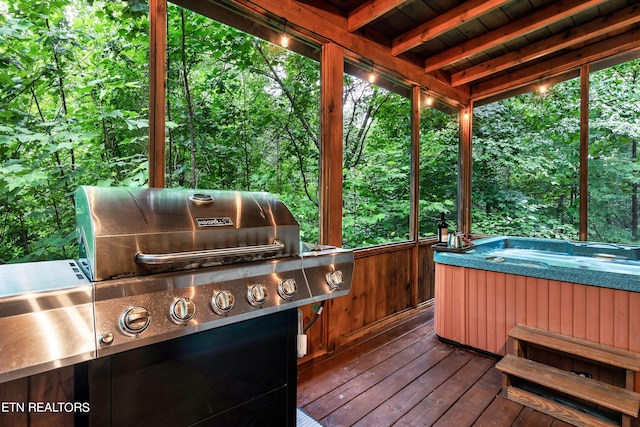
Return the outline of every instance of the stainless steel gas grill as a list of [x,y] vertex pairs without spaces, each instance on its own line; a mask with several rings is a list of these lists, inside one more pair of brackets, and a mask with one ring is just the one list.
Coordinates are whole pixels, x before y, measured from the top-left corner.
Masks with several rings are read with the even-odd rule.
[[95,285],[95,304],[97,351],[99,356],[272,313],[348,293],[350,286],[353,265],[352,252],[333,248],[322,248],[301,254],[299,226],[287,208],[274,196],[264,193],[161,189],[80,187],[76,193],[78,232],[81,244],[80,264]]
[[[66,353],[47,351],[35,367],[1,364],[2,381],[68,364],[76,366],[76,383],[87,383],[79,388],[91,405],[90,425],[170,423],[174,425],[219,421],[221,425],[238,416],[271,421],[275,412],[281,414],[283,426],[295,422],[295,410],[297,307],[349,293],[353,271],[353,252],[338,248],[301,245],[298,223],[281,201],[266,193],[166,189],[80,187],[76,192],[77,227],[80,246],[79,260],[57,262],[65,272],[63,284],[47,285],[45,290],[26,287],[10,296],[23,300],[19,310],[6,299],[0,299],[0,324],[7,326],[15,312],[30,326],[43,321],[42,312],[27,312],[44,293],[64,294],[63,314],[45,318],[75,325],[46,336],[49,346],[64,345]],[[38,282],[45,263],[33,263],[20,265],[22,282]],[[16,340],[0,338],[3,353],[19,351]],[[42,336],[33,344],[40,346],[46,339]],[[283,400],[287,407],[273,410]],[[78,328],[90,333],[73,335]],[[49,276],[59,276],[58,270],[50,271]],[[192,408],[185,414],[181,408]]]

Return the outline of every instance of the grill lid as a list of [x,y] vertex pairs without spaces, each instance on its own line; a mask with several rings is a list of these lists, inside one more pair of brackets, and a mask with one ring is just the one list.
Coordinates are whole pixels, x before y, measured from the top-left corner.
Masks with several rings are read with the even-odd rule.
[[299,225],[286,206],[276,197],[268,193],[207,190],[105,187],[82,186],[76,190],[76,212],[80,253],[91,280],[97,281],[126,276],[133,276],[252,260],[294,256],[300,253]]

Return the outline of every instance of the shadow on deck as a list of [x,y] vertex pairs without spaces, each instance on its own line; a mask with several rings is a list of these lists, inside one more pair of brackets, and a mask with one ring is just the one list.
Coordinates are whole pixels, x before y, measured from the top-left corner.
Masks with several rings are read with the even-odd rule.
[[501,375],[494,367],[497,359],[441,342],[433,331],[433,309],[429,308],[383,332],[365,339],[328,357],[302,364],[298,370],[298,406],[325,426],[457,426],[510,426],[561,427],[569,424],[500,397]]

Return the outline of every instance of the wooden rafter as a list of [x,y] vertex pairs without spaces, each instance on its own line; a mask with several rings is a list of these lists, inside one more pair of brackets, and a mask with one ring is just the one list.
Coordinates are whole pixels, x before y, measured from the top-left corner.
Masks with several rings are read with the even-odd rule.
[[550,77],[562,74],[586,64],[626,52],[640,50],[640,30],[634,30],[604,40],[566,54],[538,64],[480,84],[472,88],[472,99],[477,100],[486,98],[502,92],[523,86],[537,79]]
[[474,19],[484,14],[509,2],[511,0],[470,0],[455,8],[415,28],[410,31],[395,38],[392,43],[391,54],[396,56],[440,35],[469,20]]
[[352,32],[371,22],[395,8],[407,2],[405,0],[370,0],[348,14],[348,31]]
[[[335,0],[211,0],[204,2],[196,0],[174,0],[180,4],[271,41],[270,32],[276,35],[284,18],[287,22],[287,28],[307,51],[294,50],[318,60],[320,46],[330,42],[342,47],[348,61],[375,63],[375,69],[395,83],[408,87],[417,85],[439,95],[445,104],[457,109],[467,106],[472,98],[476,104],[488,99],[496,100],[530,85],[542,77],[558,79],[573,75],[587,60],[566,53],[558,60],[554,60],[567,48],[584,52],[582,45],[605,46],[599,41],[608,36],[618,41],[626,40],[618,36],[625,32],[633,31],[640,21],[640,3],[634,0],[632,6],[624,6],[620,0],[562,0],[537,7],[534,3],[511,0],[452,0],[453,8],[426,22],[418,20],[421,13],[412,16],[408,0],[352,0],[346,3]],[[624,62],[624,55],[614,56],[613,52],[624,53],[628,44],[618,47],[607,44],[606,52],[594,53],[587,49],[589,57],[609,58],[616,63]],[[407,28],[407,21],[398,10],[417,22],[412,30],[401,34],[397,28]],[[505,54],[482,63],[481,54],[496,55],[498,49]],[[428,40],[434,42],[419,49],[412,49]],[[547,40],[538,41],[546,31]],[[243,17],[240,22],[229,15]],[[531,69],[523,70],[525,62]],[[395,18],[402,20],[396,26]],[[513,68],[512,74],[504,75]]]
[[584,42],[625,27],[640,22],[640,5],[633,5],[609,16],[598,19],[549,38],[466,69],[451,76],[451,83],[454,87],[471,82],[509,68],[544,56],[558,50]]
[[514,21],[487,33],[428,58],[425,62],[425,72],[431,72],[444,66],[472,56],[499,45],[559,21],[589,8],[594,7],[604,2],[604,0],[570,0],[554,3],[530,15]]
[[[451,105],[456,106],[467,105],[469,98],[468,88],[452,88],[449,84],[431,74],[425,74],[421,65],[391,55],[388,47],[375,43],[371,43],[361,35],[347,31],[347,18],[331,15],[331,20],[325,14],[321,14],[316,8],[295,1],[255,0],[248,2],[241,0],[226,0],[225,3],[245,11],[247,16],[263,15],[270,14],[287,19],[292,28],[301,28],[306,30],[304,35],[316,43],[326,43],[328,39],[341,46],[347,51],[372,61],[376,64],[389,70],[402,70],[399,74],[405,78],[405,83],[426,87],[438,94]],[[196,0],[176,0],[175,4],[183,4],[192,2]],[[209,2],[195,2],[205,4],[202,9],[206,9]]]

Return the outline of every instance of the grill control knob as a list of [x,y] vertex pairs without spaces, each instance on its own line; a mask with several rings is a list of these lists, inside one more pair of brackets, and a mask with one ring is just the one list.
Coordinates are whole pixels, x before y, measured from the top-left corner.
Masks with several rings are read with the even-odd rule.
[[325,278],[327,283],[331,289],[332,290],[339,289],[344,280],[342,271],[340,270],[336,270],[326,273],[326,274]]
[[100,344],[104,345],[108,345],[112,344],[114,340],[114,336],[113,333],[109,332],[104,332],[106,333],[101,334],[100,339],[99,337]]
[[230,291],[224,290],[214,292],[213,296],[211,300],[211,306],[214,312],[219,315],[224,315],[230,311],[234,307],[235,301],[233,294]]
[[257,307],[263,305],[266,301],[268,296],[266,286],[263,284],[258,283],[258,284],[249,285],[247,292],[247,299],[250,304]]
[[139,306],[133,306],[124,311],[120,317],[120,326],[123,332],[132,335],[136,335],[147,329],[150,323],[151,317],[149,312],[146,308]]
[[278,292],[281,297],[286,300],[289,300],[293,298],[297,291],[297,285],[295,279],[289,278],[279,282],[278,287]]
[[184,324],[190,321],[195,315],[196,311],[196,307],[194,302],[190,298],[182,297],[177,299],[171,304],[170,309],[170,314],[171,320],[175,323],[180,324]]

